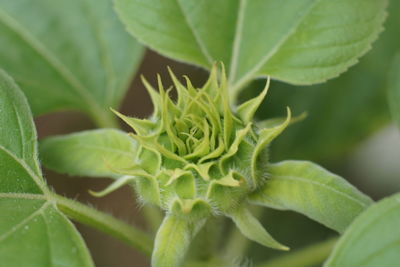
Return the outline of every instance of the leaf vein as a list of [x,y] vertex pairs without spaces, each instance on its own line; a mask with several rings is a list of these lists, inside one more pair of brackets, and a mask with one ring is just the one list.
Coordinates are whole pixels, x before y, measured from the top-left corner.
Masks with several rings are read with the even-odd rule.
[[47,200],[47,198],[45,195],[39,194],[21,193],[0,193],[0,199],[3,198],[20,199],[37,200]]
[[232,48],[232,53],[229,71],[230,71],[230,76],[229,78],[231,84],[234,80],[236,73],[238,59],[240,51],[240,49],[242,38],[243,25],[245,9],[247,5],[247,0],[240,0],[238,11],[236,26],[235,31],[235,35],[234,42]]
[[277,175],[274,177],[279,177],[275,180],[292,180],[304,183],[312,184],[318,186],[322,187],[339,195],[341,195],[359,204],[360,206],[365,207],[368,205],[350,195],[331,187],[319,182],[313,181],[299,177],[293,176],[285,176]]
[[50,229],[49,228],[48,223],[45,216],[44,216],[42,212],[40,215],[42,217],[46,230],[45,232],[47,241],[47,246],[46,246],[48,253],[47,252],[48,260],[48,264],[49,266],[53,266],[55,265],[53,261],[56,257],[53,258],[52,255],[52,248],[51,246],[52,244],[49,233],[50,233]]
[[104,104],[108,104],[112,103],[113,94],[114,90],[112,90],[115,84],[116,80],[115,72],[105,40],[101,36],[101,30],[98,23],[95,22],[100,20],[95,16],[91,10],[92,10],[88,4],[88,0],[84,0],[83,3],[85,7],[83,10],[85,11],[89,19],[91,29],[93,30],[94,36],[97,41],[96,44],[98,44],[99,51],[101,62],[105,71],[106,75],[107,85],[105,93],[106,95],[104,100],[105,100]]
[[53,54],[49,50],[45,45],[32,35],[21,25],[12,17],[8,14],[1,10],[0,11],[0,21],[4,23],[7,27],[16,33],[21,39],[23,41],[33,48],[44,60],[48,62],[53,69],[60,74],[60,75],[71,87],[76,93],[86,100],[91,107],[96,106],[97,108],[97,104],[92,97],[84,87],[81,83],[61,61]]
[[176,0],[177,5],[178,5],[185,20],[185,22],[189,28],[193,35],[195,40],[201,51],[211,66],[211,64],[213,64],[214,59],[213,59],[208,50],[201,39],[194,27],[192,27],[191,23],[190,23],[186,14],[184,11],[182,6],[179,0]]
[[271,58],[278,52],[280,47],[293,35],[306,17],[321,0],[315,0],[310,6],[306,12],[305,11],[303,15],[291,29],[284,35],[282,37],[265,57],[262,57],[258,63],[254,65],[255,66],[246,73],[235,83],[234,87],[234,91],[238,89],[239,88],[255,75],[256,72]]
[[38,186],[42,191],[44,194],[48,193],[48,189],[47,189],[45,184],[43,180],[33,172],[33,170],[23,161],[10,151],[6,148],[1,145],[0,146],[0,150],[4,151],[6,153],[16,161],[21,167],[25,169],[28,174],[30,175],[33,180]]
[[22,160],[23,159],[26,160],[25,157],[25,147],[26,143],[23,141],[26,139],[24,135],[24,131],[19,114],[17,110],[17,108],[14,102],[12,104],[12,108],[18,124],[19,132],[20,133],[18,137],[19,137],[20,141],[20,145],[21,151],[20,151]]

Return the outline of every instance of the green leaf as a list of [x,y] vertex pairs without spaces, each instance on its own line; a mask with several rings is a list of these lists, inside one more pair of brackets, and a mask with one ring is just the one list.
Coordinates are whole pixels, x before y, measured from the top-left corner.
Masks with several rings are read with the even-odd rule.
[[343,232],[350,223],[365,209],[372,203],[371,199],[362,193],[342,178],[333,174],[317,165],[313,163],[305,161],[285,161],[270,165],[270,177],[262,188],[251,196],[251,200],[256,204],[282,210],[292,210],[301,213],[322,224],[339,232]]
[[98,192],[90,190],[89,191],[90,194],[96,197],[102,197],[107,195],[113,192],[118,189],[127,184],[129,184],[136,180],[136,177],[130,176],[122,176],[115,181],[106,188],[103,190]]
[[0,222],[0,253],[1,265],[9,267],[30,266],[94,266],[89,254],[81,237],[72,224],[57,208],[54,201],[50,201],[50,191],[47,187],[41,173],[37,156],[37,150],[36,133],[27,101],[12,79],[0,69],[0,120],[1,124],[0,131],[0,214],[2,214]]
[[398,266],[400,251],[400,194],[397,194],[380,201],[370,207],[354,221],[339,240],[333,252],[327,261],[324,266],[330,267],[341,266],[363,266],[367,267]]
[[195,235],[204,224],[204,220],[193,222],[181,216],[173,214],[167,214],[157,233],[152,257],[152,267],[177,267],[181,265],[191,241]]
[[389,80],[389,93],[388,93],[390,108],[391,108],[392,116],[396,123],[400,126],[400,54],[398,54],[395,59],[390,73]]
[[29,196],[25,193],[21,194],[5,193],[7,194],[0,194],[0,211],[3,215],[0,224],[0,252],[1,264],[8,267],[31,266],[74,266],[78,267],[87,266],[94,266],[91,260],[86,247],[81,237],[71,222],[61,213],[57,210],[51,202],[41,199],[35,199],[39,195]]
[[41,171],[37,161],[36,133],[31,116],[31,112],[23,94],[15,88],[18,86],[15,83],[4,71],[0,69],[0,108],[1,115],[0,118],[0,143],[2,147],[8,151],[11,151],[16,157],[21,159],[34,171],[36,175],[40,175]]
[[232,211],[229,215],[232,219],[243,235],[252,240],[264,246],[276,249],[283,250],[289,250],[289,248],[281,244],[277,241],[266,231],[258,220],[244,207],[240,207]]
[[43,164],[47,167],[58,172],[73,175],[96,177],[111,177],[116,178],[124,176],[117,171],[132,167],[136,158],[137,146],[136,141],[125,133],[121,131],[112,129],[101,129],[97,130],[85,131],[78,133],[47,138],[41,141],[40,146],[40,153]]
[[63,1],[41,0],[32,1],[28,0],[11,1],[7,0],[0,0],[0,63],[15,79],[24,91],[32,107],[34,114],[38,115],[59,110],[70,109],[83,111],[90,115],[99,125],[107,125],[112,115],[108,110],[110,106],[117,107],[120,103],[135,70],[141,58],[143,49],[126,33],[114,13],[111,0],[77,0]]
[[205,67],[209,69],[214,61],[223,61],[228,67],[230,82],[236,90],[254,78],[268,75],[276,79],[297,84],[308,84],[321,82],[338,75],[356,62],[359,57],[365,53],[382,29],[387,1],[377,0],[289,0],[282,2],[272,0],[262,1],[237,0],[233,1],[221,0],[214,1],[174,0],[116,0],[116,8],[118,13],[130,32],[142,42],[159,52],[173,58]]
[[[329,164],[334,160],[342,160],[372,134],[388,123],[390,119],[387,102],[387,76],[395,54],[400,48],[400,38],[397,38],[400,21],[397,16],[400,12],[400,1],[391,1],[388,9],[389,15],[385,25],[385,29],[371,51],[355,66],[338,78],[329,81],[323,84],[304,87],[295,86],[275,81],[272,81],[267,97],[260,107],[256,115],[259,120],[268,119],[272,117],[285,116],[281,106],[289,106],[294,114],[309,113],[306,119],[293,125],[271,144],[271,158],[277,161],[293,158]],[[259,94],[265,83],[265,80],[256,80],[250,87],[243,91],[244,100],[249,99]]]

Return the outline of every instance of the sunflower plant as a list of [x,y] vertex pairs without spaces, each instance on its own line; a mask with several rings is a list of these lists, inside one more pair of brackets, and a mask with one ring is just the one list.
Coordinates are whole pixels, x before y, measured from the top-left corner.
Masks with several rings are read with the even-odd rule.
[[[209,219],[223,216],[230,218],[245,237],[267,247],[280,250],[290,250],[287,246],[281,244],[270,235],[249,209],[250,204],[282,209],[290,209],[301,212],[337,231],[343,231],[347,224],[372,202],[370,198],[360,192],[343,179],[310,162],[302,161],[285,161],[273,164],[269,160],[268,145],[293,121],[288,107],[286,118],[276,118],[258,122],[254,121],[254,115],[267,93],[269,86],[269,81],[259,95],[237,106],[230,104],[229,88],[223,66],[219,69],[216,65],[212,68],[208,81],[200,88],[195,88],[186,76],[184,84],[169,70],[178,98],[173,101],[170,96],[172,88],[164,88],[161,77],[158,75],[158,90],[154,89],[143,77],[143,82],[153,102],[154,112],[148,119],[142,119],[126,116],[114,110],[114,113],[132,128],[135,132],[127,134],[113,130],[92,131],[61,137],[54,137],[43,140],[41,147],[46,165],[60,171],[67,160],[54,155],[55,151],[61,151],[67,146],[75,150],[85,142],[90,142],[112,138],[111,134],[117,134],[132,145],[129,158],[118,158],[107,155],[107,151],[98,157],[102,157],[104,171],[112,173],[116,178],[115,182],[101,192],[91,192],[100,198],[126,184],[132,185],[143,205],[151,205],[163,211],[164,217],[156,233],[152,255],[152,266],[180,266],[192,241]],[[76,173],[90,175],[90,166],[80,158],[72,159]],[[94,158],[88,151],[84,151],[84,157]],[[324,208],[323,214],[318,210],[321,204]],[[66,166],[65,172],[70,172],[72,168]],[[234,264],[234,259],[224,264]]]
[[[299,160],[276,161],[273,152],[283,148],[284,154],[314,142],[303,137],[312,131],[312,139],[319,136],[319,128],[310,127],[293,142],[272,146],[278,136],[306,122],[305,115],[287,108],[285,117],[267,117],[265,110],[279,106],[279,114],[284,113],[290,94],[285,95],[282,101],[266,102],[268,91],[286,84],[306,86],[325,82],[342,74],[367,52],[382,30],[388,4],[386,0],[310,0],[268,1],[242,0],[235,1],[153,0],[72,0],[68,1],[30,0],[0,0],[0,154],[0,267],[49,266],[87,267],[101,264],[92,259],[84,240],[71,220],[93,227],[118,239],[143,253],[153,267],[240,266],[312,266],[324,262],[326,267],[349,266],[391,266],[398,263],[399,196],[395,195],[377,203],[341,177],[311,161]],[[89,190],[94,198],[117,193],[119,188],[127,185],[132,191],[143,215],[144,227],[133,225],[91,206],[58,194],[46,180],[41,164],[49,169],[66,175],[114,179],[101,191]],[[172,87],[164,86],[168,78],[157,74],[156,86],[142,76],[142,82],[152,102],[153,113],[145,119],[121,113],[119,107],[142,58],[145,46],[165,56],[197,66],[209,72],[207,80],[200,86],[190,77],[177,75],[168,67]],[[336,232],[339,236],[293,252],[286,243],[277,241],[272,225],[281,219],[279,215],[261,216],[266,209],[295,211]],[[63,110],[74,110],[86,115],[98,128],[67,134],[38,138],[34,117]],[[397,119],[398,71],[398,58],[389,77],[390,105]],[[266,253],[266,261],[251,261],[248,246],[258,243]],[[335,104],[338,96],[327,99],[316,95],[307,100],[334,106],[337,110],[350,108],[343,103]],[[324,141],[313,154],[334,154],[342,148],[330,153],[331,146]],[[359,79],[354,73],[341,80],[341,85],[353,87]],[[349,134],[338,141],[354,145],[354,138]],[[129,133],[120,129],[119,119],[132,128]],[[348,97],[361,96],[362,85],[357,87]],[[365,128],[371,129],[377,118],[372,116]],[[280,251],[277,258],[269,258],[271,251]],[[304,101],[304,97],[296,97],[294,103]],[[363,102],[357,98],[349,103]]]

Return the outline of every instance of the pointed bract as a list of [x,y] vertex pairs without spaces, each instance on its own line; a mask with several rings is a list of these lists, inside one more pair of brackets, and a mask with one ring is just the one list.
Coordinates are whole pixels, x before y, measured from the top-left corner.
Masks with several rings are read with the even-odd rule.
[[243,235],[252,240],[262,245],[272,248],[280,250],[289,250],[289,248],[283,245],[278,242],[265,230],[261,224],[244,206],[238,208],[229,215],[232,219]]
[[266,85],[263,91],[256,97],[247,101],[242,104],[237,108],[237,112],[240,119],[246,124],[253,121],[255,113],[261,104],[267,94],[269,87],[270,83],[270,79],[268,78]]
[[156,126],[156,124],[148,120],[131,117],[126,116],[111,108],[112,112],[114,113],[126,123],[133,129],[135,130],[138,135],[146,135],[150,134],[152,130],[154,130]]
[[291,112],[289,108],[287,108],[287,116],[286,120],[281,123],[281,124],[271,128],[265,128],[260,131],[259,135],[259,139],[255,148],[254,152],[252,156],[252,175],[253,179],[257,179],[257,164],[258,158],[262,150],[275,138],[284,131],[285,128],[289,125],[291,117]]
[[101,191],[97,192],[90,190],[89,191],[90,194],[96,197],[102,197],[111,193],[117,190],[125,185],[130,183],[135,180],[135,177],[131,176],[124,176],[119,178],[110,185],[105,189]]
[[160,116],[160,112],[159,108],[161,105],[161,99],[160,95],[150,84],[144,77],[145,76],[141,76],[141,80],[151,99],[153,106],[154,111],[153,112],[153,116]]

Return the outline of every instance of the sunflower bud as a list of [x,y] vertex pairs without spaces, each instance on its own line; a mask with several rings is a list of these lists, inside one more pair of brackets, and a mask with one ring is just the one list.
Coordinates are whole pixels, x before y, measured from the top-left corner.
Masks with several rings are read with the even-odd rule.
[[[263,244],[280,249],[286,248],[271,238],[265,231],[260,234],[255,232],[263,227],[243,208],[248,195],[268,181],[268,144],[285,129],[290,120],[290,109],[286,120],[271,128],[259,129],[253,121],[254,114],[267,93],[269,81],[260,95],[234,108],[229,101],[229,90],[224,71],[214,66],[207,81],[203,87],[198,89],[193,86],[187,77],[185,86],[180,82],[173,73],[169,70],[177,95],[177,100],[173,101],[170,97],[171,88],[165,89],[158,75],[158,92],[143,78],[143,82],[151,97],[154,107],[154,113],[147,119],[131,118],[114,111],[118,116],[135,130],[131,135],[138,143],[138,153],[130,168],[118,171],[125,176],[125,181],[115,181],[120,184],[127,181],[135,181],[137,190],[141,198],[146,202],[154,204],[167,211],[167,216],[161,228],[183,225],[182,231],[192,236],[198,231],[198,222],[203,222],[208,216],[221,214],[231,217],[239,228],[251,227],[254,231],[242,230],[246,236]],[[163,239],[160,235],[167,234],[166,230],[160,229],[156,243],[155,255],[163,249],[161,244]],[[180,220],[186,222],[181,225]]]
[[154,112],[150,118],[144,120],[128,117],[117,112],[115,113],[134,129],[135,133],[130,135],[139,143],[138,156],[130,169],[120,171],[135,178],[140,196],[146,201],[157,205],[166,210],[174,212],[177,200],[184,213],[189,213],[194,209],[198,209],[200,213],[206,216],[208,212],[216,214],[225,213],[233,210],[244,201],[247,195],[266,182],[268,165],[268,143],[285,128],[289,121],[290,114],[285,122],[277,128],[260,130],[252,122],[254,114],[267,92],[268,84],[259,96],[246,102],[234,110],[230,105],[226,78],[224,72],[220,72],[214,67],[206,84],[201,89],[196,89],[186,77],[186,87],[169,71],[177,93],[177,102],[173,101],[169,96],[171,88],[165,89],[158,75],[159,93],[145,80],[143,81],[151,97],[154,107]]

